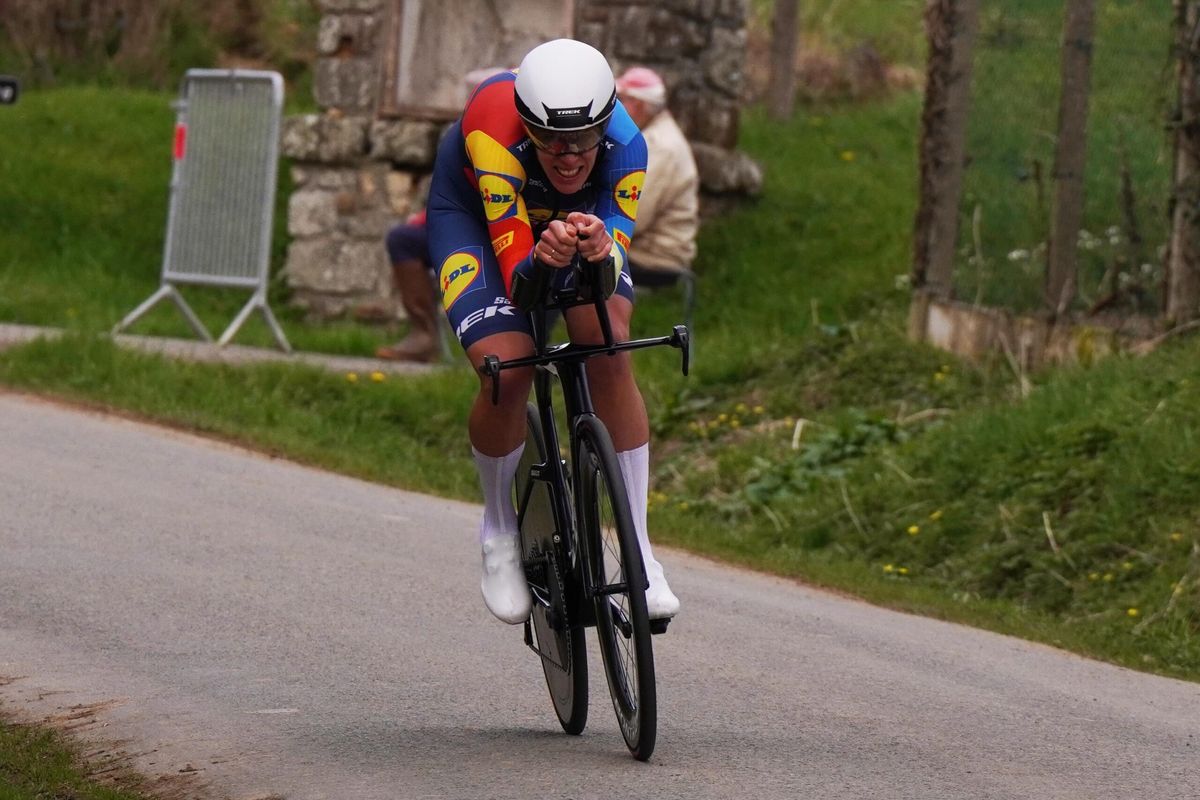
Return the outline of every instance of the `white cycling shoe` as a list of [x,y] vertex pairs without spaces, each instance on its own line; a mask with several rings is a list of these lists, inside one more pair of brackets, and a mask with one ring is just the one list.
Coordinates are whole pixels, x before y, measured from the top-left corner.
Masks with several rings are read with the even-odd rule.
[[667,583],[661,564],[656,562],[645,565],[649,584],[645,594],[649,619],[668,619],[673,617],[680,611],[680,602]]
[[493,615],[509,624],[519,624],[528,618],[531,611],[532,599],[521,562],[520,546],[517,535],[496,535],[486,540],[482,546],[482,561],[483,571],[481,587],[486,606]]

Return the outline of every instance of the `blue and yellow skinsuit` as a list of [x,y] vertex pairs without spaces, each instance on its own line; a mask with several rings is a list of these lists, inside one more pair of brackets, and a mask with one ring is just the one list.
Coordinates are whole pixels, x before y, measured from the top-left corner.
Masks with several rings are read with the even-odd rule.
[[[453,329],[464,349],[486,336],[505,331],[528,331],[527,321],[510,300],[514,273],[532,274],[532,250],[545,225],[574,211],[588,212],[602,219],[614,243],[613,255],[622,270],[616,292],[633,301],[633,289],[627,262],[627,251],[636,220],[637,204],[645,178],[647,151],[642,135],[623,107],[618,103],[601,142],[593,170],[580,192],[566,196],[556,191],[537,160],[536,151],[521,122],[514,101],[514,72],[503,72],[485,81],[475,90],[460,119],[443,138],[437,153],[428,204],[430,260],[437,272],[443,304]],[[556,278],[560,283],[570,278],[571,270],[562,268]]]

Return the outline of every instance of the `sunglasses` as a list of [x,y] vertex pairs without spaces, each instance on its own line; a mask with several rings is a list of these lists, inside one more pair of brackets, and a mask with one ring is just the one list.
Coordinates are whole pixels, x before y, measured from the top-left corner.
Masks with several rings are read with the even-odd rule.
[[559,156],[571,154],[584,154],[598,147],[604,136],[606,124],[596,125],[585,129],[572,131],[560,131],[526,124],[525,128],[530,139],[536,148],[553,156]]

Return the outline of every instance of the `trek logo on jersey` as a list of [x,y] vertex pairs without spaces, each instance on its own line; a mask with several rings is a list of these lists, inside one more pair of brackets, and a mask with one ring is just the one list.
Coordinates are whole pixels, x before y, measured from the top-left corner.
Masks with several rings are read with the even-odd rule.
[[468,330],[479,322],[501,315],[510,317],[517,315],[518,311],[516,307],[510,304],[506,298],[497,298],[496,304],[473,311],[464,318],[455,331],[457,337],[461,339]]
[[444,309],[449,310],[462,295],[474,290],[486,287],[486,281],[482,278],[480,254],[472,251],[479,248],[458,251],[447,257],[440,268],[439,279]]
[[515,234],[512,230],[494,239],[491,242],[494,253],[498,256],[514,242]]
[[645,171],[638,171],[625,176],[619,181],[614,189],[614,198],[623,213],[631,219],[636,219],[638,203],[643,189],[645,178]]
[[493,174],[484,174],[479,179],[479,190],[488,222],[494,222],[509,216],[515,212],[516,196],[516,191],[509,179]]

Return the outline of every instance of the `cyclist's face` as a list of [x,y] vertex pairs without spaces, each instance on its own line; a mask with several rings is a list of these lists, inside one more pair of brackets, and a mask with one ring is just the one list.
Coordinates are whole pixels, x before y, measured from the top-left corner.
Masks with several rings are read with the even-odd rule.
[[555,190],[563,194],[574,194],[582,189],[596,161],[598,148],[593,148],[582,153],[570,153],[554,155],[542,150],[536,151],[538,161],[549,179]]

